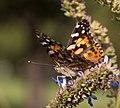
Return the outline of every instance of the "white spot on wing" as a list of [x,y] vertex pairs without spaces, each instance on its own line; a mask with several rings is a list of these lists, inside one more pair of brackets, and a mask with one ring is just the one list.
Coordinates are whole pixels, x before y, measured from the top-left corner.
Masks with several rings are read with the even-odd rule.
[[50,40],[48,39],[45,40],[48,42],[50,42]]
[[79,35],[79,33],[75,33],[70,35],[72,36],[70,37],[78,37]]
[[77,24],[75,28],[79,28],[81,26]]
[[48,43],[44,42],[41,42],[42,45],[46,45]]
[[82,28],[83,29],[85,29],[84,25]]
[[84,34],[85,32],[85,30],[82,30],[81,33]]
[[39,34],[38,36],[37,34],[37,38],[40,38]]
[[83,25],[80,26],[83,27]]
[[51,55],[56,53],[52,50],[50,50],[49,53]]

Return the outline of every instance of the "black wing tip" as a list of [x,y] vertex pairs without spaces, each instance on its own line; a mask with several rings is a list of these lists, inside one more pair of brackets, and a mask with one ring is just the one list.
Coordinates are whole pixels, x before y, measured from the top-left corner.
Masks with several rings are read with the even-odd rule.
[[78,22],[79,25],[83,25],[89,27],[89,23],[91,23],[86,19],[81,19],[83,20],[79,21]]
[[37,31],[36,30],[35,34],[37,38],[39,38],[45,36],[45,34],[41,32]]

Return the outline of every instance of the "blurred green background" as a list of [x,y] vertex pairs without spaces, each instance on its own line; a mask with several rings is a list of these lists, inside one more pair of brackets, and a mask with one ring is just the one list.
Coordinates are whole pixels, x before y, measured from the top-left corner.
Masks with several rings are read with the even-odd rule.
[[[66,45],[67,41],[74,26],[75,22],[73,19],[65,17],[60,9],[61,8],[60,4],[60,0],[11,0],[0,0],[0,108],[42,108],[56,95],[56,91],[58,87],[51,79],[52,76],[56,76],[57,74],[51,65],[46,66],[37,64],[28,64],[27,61],[29,60],[40,63],[45,64],[53,64],[53,62],[47,54],[45,49],[38,43],[36,38],[34,34],[35,30],[41,31],[47,34],[64,45]],[[94,0],[85,0],[86,2],[87,10],[88,14],[92,16],[92,19],[97,20],[107,27],[109,31],[108,34],[116,50],[116,54],[118,55],[118,63],[120,63],[120,33],[120,23],[116,22],[113,13],[111,13],[108,7],[103,7],[94,2]],[[105,96],[101,90],[97,94],[98,100],[93,102],[94,104],[94,108],[107,108],[107,104],[108,100]],[[86,101],[80,105],[84,108],[90,108]]]

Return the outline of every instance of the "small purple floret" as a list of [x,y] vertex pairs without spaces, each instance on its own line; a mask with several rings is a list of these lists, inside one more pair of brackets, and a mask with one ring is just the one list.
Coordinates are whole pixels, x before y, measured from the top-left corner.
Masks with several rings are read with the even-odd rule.
[[120,86],[118,81],[114,80],[112,80],[111,83],[112,86],[115,87],[119,87]]
[[91,98],[89,96],[88,100],[88,104],[91,106],[93,106],[93,104]]
[[68,83],[69,85],[73,85],[73,81],[71,80],[69,80]]
[[57,84],[60,83],[61,85],[62,81],[63,80],[57,80],[56,78],[52,77],[52,80],[56,82]]
[[78,74],[81,78],[83,76],[83,72],[82,71],[78,71]]
[[97,100],[97,97],[94,95],[92,95],[91,98],[94,98],[92,99]]

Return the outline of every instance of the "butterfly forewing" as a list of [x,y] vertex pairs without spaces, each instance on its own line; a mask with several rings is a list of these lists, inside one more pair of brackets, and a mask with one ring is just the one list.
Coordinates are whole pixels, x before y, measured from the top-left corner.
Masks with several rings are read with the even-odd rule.
[[87,60],[89,61],[87,62],[92,62],[88,64],[90,64],[98,62],[104,54],[103,55],[103,51],[100,45],[95,41],[91,35],[90,31],[89,33],[90,27],[89,23],[88,21],[84,19],[85,20],[83,20],[79,22],[78,21],[72,33],[67,45],[67,50],[71,51],[72,54],[73,52],[74,56],[83,57]]
[[65,62],[63,60],[65,59],[65,55],[63,54],[61,53],[63,53],[65,49],[64,46],[63,46],[59,43],[54,40],[43,33],[36,33],[37,36],[42,46],[46,47],[47,49],[47,51],[50,56],[54,61],[59,63],[60,61],[60,63]]

